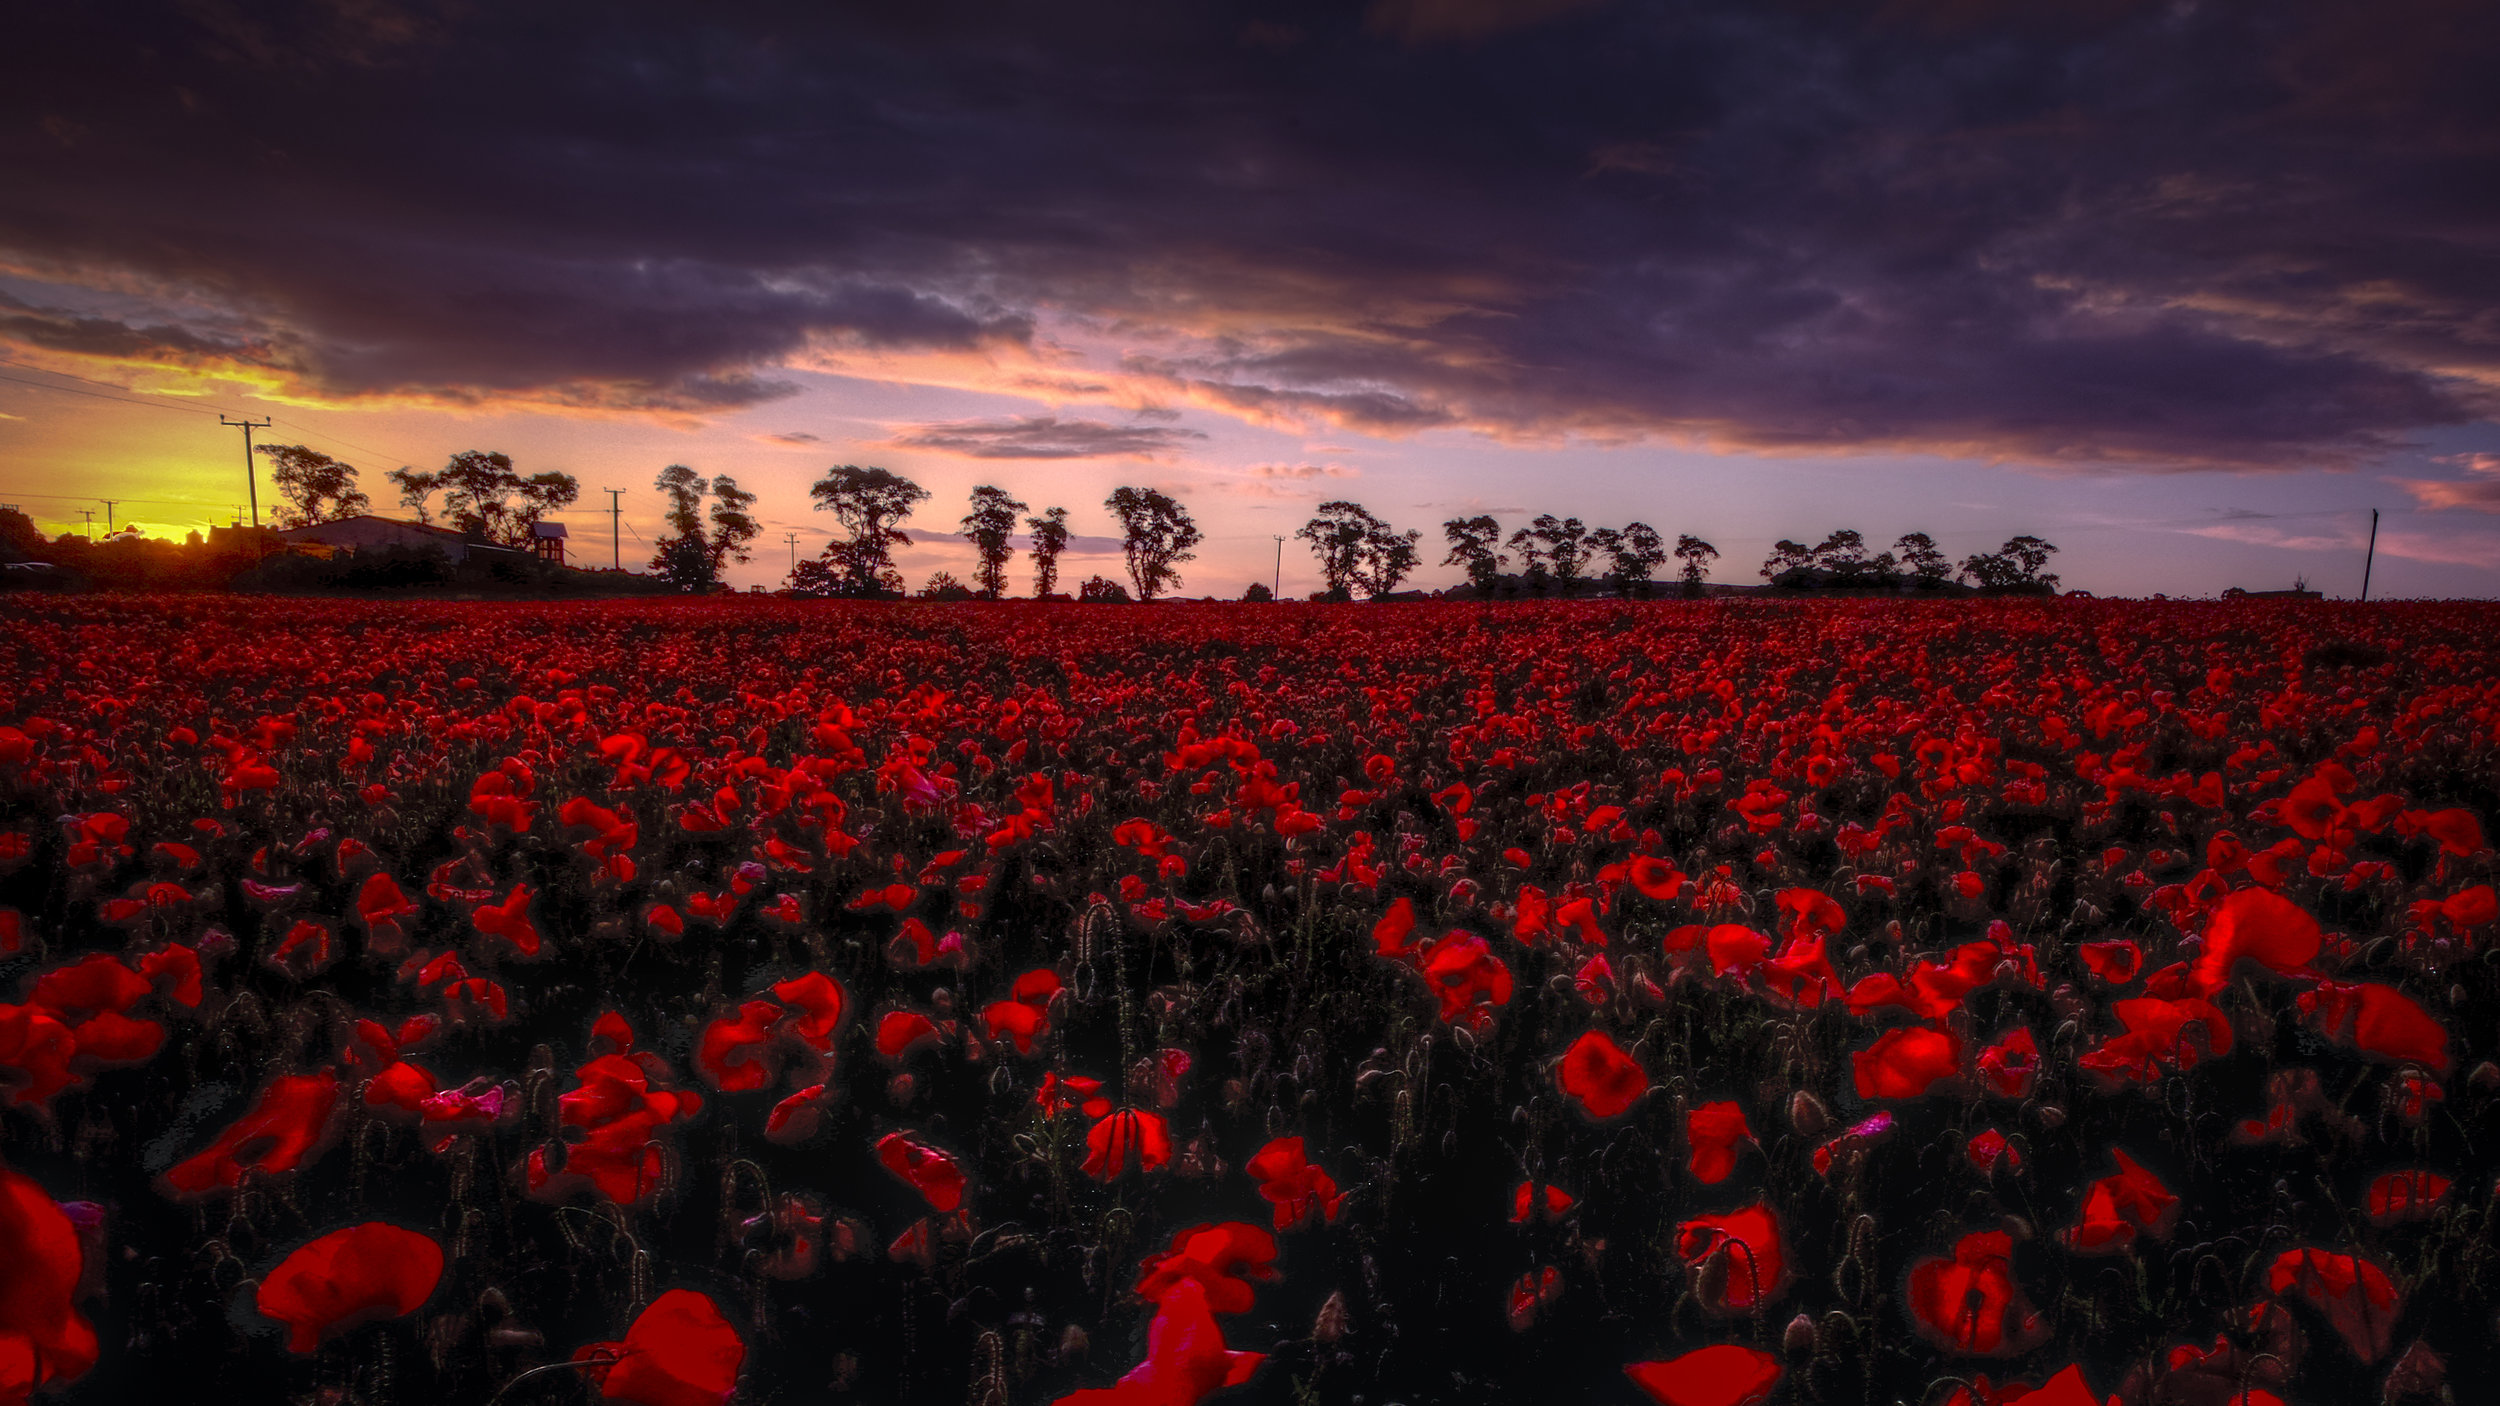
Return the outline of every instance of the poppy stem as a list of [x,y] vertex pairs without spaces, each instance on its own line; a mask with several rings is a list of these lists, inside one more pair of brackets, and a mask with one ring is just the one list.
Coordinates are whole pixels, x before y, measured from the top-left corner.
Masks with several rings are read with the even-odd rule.
[[513,1385],[529,1378],[556,1371],[611,1366],[613,1362],[594,1358],[581,1361],[570,1361],[548,1364],[525,1370],[508,1379],[488,1401],[487,1406],[496,1406]]

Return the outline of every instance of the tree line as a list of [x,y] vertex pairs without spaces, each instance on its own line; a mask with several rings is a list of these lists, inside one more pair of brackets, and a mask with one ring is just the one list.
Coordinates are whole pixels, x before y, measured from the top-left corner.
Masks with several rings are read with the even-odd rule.
[[[1673,545],[1646,523],[1591,527],[1578,518],[1541,514],[1507,534],[1491,514],[1444,521],[1445,565],[1461,567],[1476,593],[1571,594],[1600,582],[1626,596],[1649,594],[1657,570],[1672,557],[1683,593],[1700,595],[1719,549],[1693,534],[1679,534]],[[1788,588],[1934,590],[1957,578],[1982,590],[2055,590],[2060,577],[2042,570],[2058,547],[2030,534],[1954,563],[1925,532],[1906,533],[1887,550],[1870,554],[1861,532],[1841,528],[1813,546],[1782,538],[1760,567],[1763,580]],[[910,479],[883,468],[841,464],[828,470],[808,490],[817,510],[831,512],[845,534],[793,569],[788,584],[803,595],[895,599],[905,592],[892,550],[913,543],[901,526],[931,494]],[[434,522],[436,494],[446,524],[499,545],[527,546],[535,523],[579,498],[578,482],[560,471],[520,475],[508,454],[465,450],[431,473],[404,466],[385,475],[421,524]],[[728,566],[747,562],[760,527],[751,511],[758,498],[726,474],[707,478],[672,464],[658,475],[668,531],[657,544],[649,569],[683,592],[714,590]],[[1057,596],[1060,558],[1071,539],[1065,507],[1035,512],[1001,487],[974,487],[960,529],[976,553],[971,583],[937,571],[920,592],[930,598],[1001,599],[1019,526],[1029,535],[1035,598]],[[1394,594],[1422,563],[1421,531],[1397,529],[1357,502],[1324,501],[1294,535],[1310,546],[1324,584],[1321,599],[1381,598]],[[1103,504],[1120,525],[1128,585],[1096,575],[1079,587],[1081,600],[1156,599],[1181,583],[1180,564],[1192,560],[1204,536],[1184,505],[1156,489],[1123,486]],[[279,527],[309,526],[370,511],[353,466],[300,445],[263,445],[280,496]],[[1246,598],[1267,599],[1266,586],[1253,584]]]
[[[792,589],[804,594],[859,598],[894,598],[903,595],[904,580],[892,560],[892,547],[912,544],[899,525],[931,494],[911,480],[881,467],[842,465],[829,470],[809,488],[818,510],[831,511],[847,536],[829,542],[817,558],[800,562],[789,577]],[[995,485],[980,485],[969,494],[970,510],[958,526],[975,550],[974,582],[966,585],[944,570],[934,574],[921,593],[931,599],[1003,599],[1019,522],[1029,534],[1035,599],[1058,596],[1059,562],[1071,539],[1066,508],[1054,506],[1029,516],[1030,506]],[[1179,564],[1193,560],[1204,535],[1182,503],[1156,489],[1125,486],[1115,489],[1103,505],[1121,526],[1125,566],[1136,599],[1151,601],[1182,583]],[[1129,589],[1098,574],[1079,587],[1080,600],[1129,600]]]

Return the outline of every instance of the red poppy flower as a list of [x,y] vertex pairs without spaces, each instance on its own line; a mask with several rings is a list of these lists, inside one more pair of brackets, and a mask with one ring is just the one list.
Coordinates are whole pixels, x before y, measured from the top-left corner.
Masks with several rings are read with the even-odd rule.
[[1195,1406],[1212,1393],[1248,1382],[1264,1360],[1264,1353],[1229,1350],[1211,1311],[1206,1290],[1194,1281],[1181,1281],[1157,1301],[1157,1311],[1149,1327],[1146,1358],[1111,1387],[1079,1390],[1060,1397],[1055,1406]]
[[775,983],[771,988],[773,996],[802,1013],[791,1024],[790,1028],[801,1041],[821,1054],[831,1054],[834,1034],[840,1023],[846,1007],[846,994],[838,982],[823,972],[811,971],[789,980]]
[[1558,1269],[1550,1265],[1523,1275],[1514,1282],[1507,1295],[1506,1316],[1508,1324],[1514,1332],[1524,1332],[1533,1327],[1539,1309],[1559,1300],[1564,1286]]
[[2030,1305],[2011,1273],[2012,1237],[2001,1230],[1967,1234],[1957,1244],[1952,1258],[1932,1257],[1913,1264],[1908,1281],[1907,1302],[1914,1328],[1950,1352],[1975,1355],[2004,1355],[2027,1350],[2046,1337],[2049,1325]]
[[2429,1218],[2445,1197],[2452,1183],[2450,1178],[2432,1172],[2415,1170],[2386,1173],[2374,1177],[2366,1188],[2364,1203],[2366,1216],[2374,1226],[2384,1227],[2406,1221]]
[[1665,860],[1652,856],[1634,856],[1628,863],[1627,876],[1635,889],[1648,898],[1663,901],[1676,899],[1687,879]]
[[1253,1281],[1273,1280],[1277,1243],[1268,1229],[1244,1222],[1223,1222],[1191,1226],[1176,1233],[1167,1252],[1145,1257],[1134,1292],[1143,1300],[1160,1304],[1182,1283],[1195,1283],[1203,1289],[1210,1311],[1221,1314],[1245,1313],[1253,1304]]
[[34,1389],[69,1382],[91,1370],[97,1358],[97,1340],[91,1326],[74,1305],[86,1257],[76,1226],[38,1182],[0,1166],[0,1265],[7,1269],[0,1277],[0,1402],[23,1402]]
[[1978,1073],[1987,1090],[1999,1097],[2020,1100],[2030,1096],[2040,1068],[2040,1060],[2035,1040],[2028,1027],[2019,1027],[1997,1042],[1983,1049],[1976,1059]]
[[1774,1354],[1733,1344],[1709,1346],[1672,1359],[1631,1364],[1623,1369],[1634,1385],[1661,1406],[1756,1406],[1767,1401],[1783,1370]]
[[745,1002],[734,1016],[723,1016],[710,1022],[702,1031],[694,1056],[695,1069],[714,1087],[730,1092],[764,1089],[778,1073],[769,1045],[774,1025],[785,1015],[780,1005],[761,1000]]
[[1088,1155],[1081,1168],[1086,1174],[1106,1183],[1124,1174],[1133,1157],[1142,1172],[1160,1169],[1169,1163],[1171,1146],[1166,1120],[1156,1113],[1125,1108],[1102,1117],[1087,1134]]
[[1993,1175],[1998,1164],[2003,1161],[2010,1170],[2019,1170],[2023,1160],[2021,1153],[1999,1129],[1988,1128],[1972,1136],[1965,1145],[1965,1156],[1972,1166],[1985,1175]]
[[875,1144],[879,1159],[888,1171],[920,1192],[935,1211],[952,1213],[961,1207],[968,1178],[954,1159],[944,1152],[896,1132],[887,1134]]
[[2297,973],[2315,958],[2323,940],[2318,921],[2289,900],[2267,889],[2242,889],[2222,899],[2204,933],[2204,951],[2194,965],[2195,978],[2201,993],[2209,996],[2228,984],[2233,967],[2242,959],[2252,960],[2277,973]]
[[692,1091],[675,1091],[659,1086],[668,1071],[655,1054],[600,1054],[577,1069],[578,1086],[558,1097],[559,1120],[565,1127],[583,1129],[583,1140],[565,1145],[562,1178],[549,1170],[544,1149],[532,1152],[526,1162],[526,1178],[531,1194],[549,1198],[566,1194],[582,1184],[619,1206],[635,1205],[658,1190],[664,1160],[657,1141],[667,1125],[701,1111],[702,1098]]
[[874,1045],[880,1057],[891,1063],[900,1063],[912,1053],[937,1043],[940,1034],[934,1022],[920,1012],[893,1009],[879,1018]]
[[2143,958],[2140,948],[2133,940],[2119,939],[2079,944],[2077,951],[2087,970],[2095,977],[2114,986],[2124,985],[2134,980],[2141,970]]
[[1949,1031],[1922,1028],[1899,1028],[1884,1033],[1870,1049],[1852,1053],[1853,1076],[1858,1096],[1869,1099],[1901,1099],[1922,1097],[1937,1083],[1958,1076],[1961,1064],[1961,1041]]
[[[1945,1398],[1940,1406],[2093,1406],[2103,1406],[2103,1398],[2089,1391],[2078,1365],[2069,1365],[2037,1388],[2013,1381],[1997,1387],[1983,1373]],[[2235,1398],[2228,1406],[2262,1406],[2254,1397],[2244,1403]]]
[[2149,1082],[2161,1077],[2164,1067],[2191,1068],[2207,1053],[2217,1056],[2229,1053],[2233,1040],[2230,1022],[2211,1002],[2196,998],[2166,999],[2149,996],[2115,1001],[2111,1007],[2127,1030],[2076,1058],[2077,1065],[2107,1079]]
[[499,938],[507,943],[523,958],[535,957],[541,952],[541,936],[526,911],[533,895],[527,885],[516,885],[513,891],[499,904],[484,904],[473,910],[472,923],[480,933]]
[[2111,1149],[2119,1169],[2116,1174],[2096,1180],[2089,1187],[2078,1223],[2063,1234],[2064,1242],[2078,1254],[2110,1253],[2131,1247],[2139,1236],[2154,1239],[2166,1238],[2182,1207],[2179,1198],[2122,1150]]
[[2368,1259],[2316,1249],[2298,1249],[2280,1254],[2269,1269],[2268,1292],[2278,1296],[2295,1293],[2324,1315],[2359,1359],[2373,1363],[2390,1349],[2395,1322],[2401,1310],[2401,1298],[2383,1270]]
[[1758,1203],[1724,1215],[1706,1215],[1683,1222],[1678,1229],[1676,1247],[1702,1305],[1718,1312],[1748,1313],[1776,1297],[1785,1283],[1785,1251],[1777,1217],[1767,1203]]
[[1447,1023],[1464,1023],[1479,1030],[1493,1019],[1492,1007],[1508,1004],[1513,994],[1513,976],[1507,967],[1494,956],[1484,939],[1455,930],[1421,949],[1421,971],[1440,1003],[1440,1018]]
[[1258,1183],[1261,1195],[1273,1203],[1275,1229],[1282,1230],[1297,1226],[1316,1213],[1330,1223],[1336,1219],[1342,1198],[1330,1174],[1306,1160],[1304,1139],[1299,1136],[1272,1140],[1246,1163],[1243,1170]]
[[256,1297],[257,1311],[288,1326],[290,1352],[311,1354],[326,1338],[363,1323],[413,1313],[427,1301],[440,1279],[444,1258],[440,1245],[428,1236],[383,1222],[368,1222],[326,1234],[294,1250],[260,1284]]
[[1741,1107],[1733,1101],[1722,1100],[1699,1105],[1686,1113],[1686,1134],[1690,1146],[1689,1167],[1696,1179],[1706,1185],[1717,1185],[1732,1174],[1736,1163],[1738,1143],[1751,1140],[1752,1135]]
[[2448,1032],[2425,1008],[2395,988],[2377,983],[2346,984],[2323,980],[2316,988],[2297,997],[2297,1006],[2323,1035],[2374,1056],[2419,1065],[2442,1077],[2449,1071]]
[[1650,1088],[1647,1073],[1606,1034],[1595,1030],[1585,1032],[1567,1050],[1556,1068],[1557,1081],[1563,1092],[1577,1102],[1588,1116],[1601,1122],[1621,1115]]
[[591,1344],[576,1351],[572,1361],[591,1364],[590,1375],[599,1385],[603,1399],[641,1406],[723,1406],[733,1393],[745,1353],[744,1343],[707,1295],[683,1289],[664,1292],[638,1315],[623,1341]]
[[1522,1181],[1513,1192],[1511,1220],[1515,1224],[1528,1222],[1532,1215],[1540,1215],[1548,1221],[1556,1220],[1576,1203],[1575,1198],[1557,1187],[1546,1185],[1540,1188],[1534,1182]]
[[339,1082],[336,1073],[325,1070],[309,1076],[281,1075],[265,1089],[252,1108],[205,1149],[165,1171],[160,1181],[168,1193],[184,1199],[235,1189],[247,1172],[262,1174],[292,1171],[313,1153],[325,1135],[336,1100]]

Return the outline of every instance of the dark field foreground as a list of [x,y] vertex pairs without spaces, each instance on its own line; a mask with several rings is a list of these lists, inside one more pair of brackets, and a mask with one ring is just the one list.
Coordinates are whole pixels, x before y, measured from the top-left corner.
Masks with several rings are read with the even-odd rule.
[[1940,1402],[2207,1406],[2478,1399],[2500,1363],[2492,1117],[2500,1086],[2492,820],[2500,794],[2500,611],[2487,606],[2025,602],[1304,607],[705,603],[389,606],[169,598],[21,602],[0,637],[0,1399],[384,1402],[1043,1402],[1128,1379],[1101,1402]]

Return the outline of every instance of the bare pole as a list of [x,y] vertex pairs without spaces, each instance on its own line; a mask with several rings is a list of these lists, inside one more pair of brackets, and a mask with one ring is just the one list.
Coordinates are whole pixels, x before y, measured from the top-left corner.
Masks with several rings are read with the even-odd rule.
[[2364,602],[2368,601],[2372,566],[2374,562],[2375,541],[2380,513],[2374,507],[2371,511],[2371,525],[2368,546],[2365,556],[2365,570],[2360,599]]
[[271,422],[267,417],[258,420],[230,418],[220,415],[221,426],[243,429],[247,484],[253,526],[257,534],[260,525],[257,506],[256,472],[253,459],[252,430],[258,427],[268,427]]
[[114,511],[119,500],[106,499],[102,501],[106,507],[108,519],[108,537],[113,532],[115,524]]
[[1276,550],[1275,572],[1271,587],[1271,599],[1280,599],[1281,577],[1281,552],[1285,537],[1281,535],[1274,535]]
[[80,509],[84,517],[86,535],[89,541],[93,541],[92,524],[93,509]]
[[611,497],[612,537],[612,568],[621,571],[621,537],[620,533],[621,513],[621,494],[624,490],[604,488],[600,491],[608,493]]
[[795,576],[795,548],[798,535],[793,531],[785,534],[790,549],[791,567],[791,572],[793,579]]

